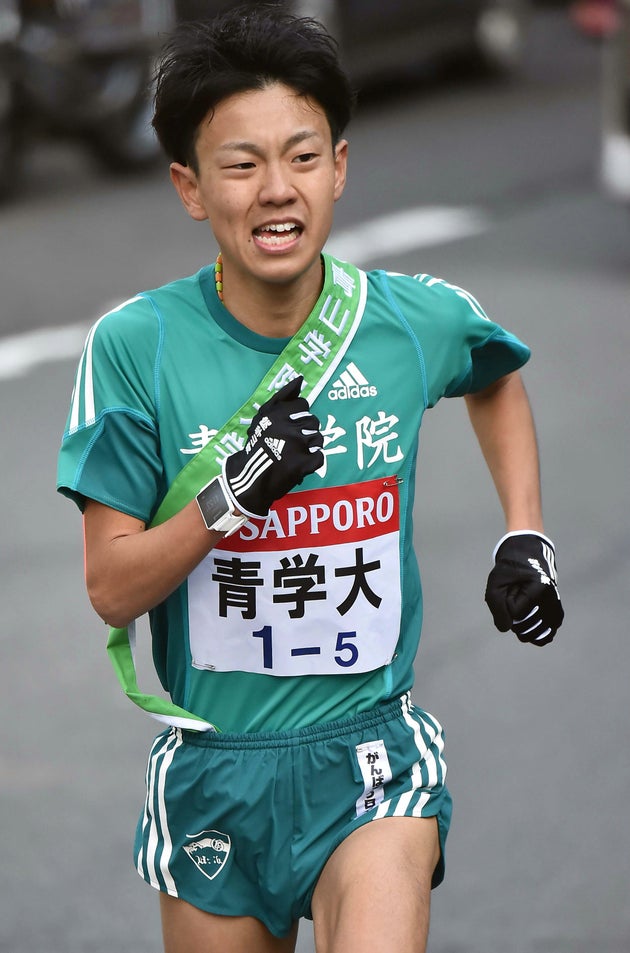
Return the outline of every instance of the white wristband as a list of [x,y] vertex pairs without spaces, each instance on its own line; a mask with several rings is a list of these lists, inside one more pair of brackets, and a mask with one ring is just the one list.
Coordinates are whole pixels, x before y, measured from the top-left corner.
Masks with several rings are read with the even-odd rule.
[[514,531],[506,533],[499,541],[494,548],[492,555],[493,561],[496,560],[496,555],[500,547],[508,538],[524,535],[533,535],[547,542],[555,551],[555,547],[553,541],[542,533],[535,530],[524,529],[522,530]]

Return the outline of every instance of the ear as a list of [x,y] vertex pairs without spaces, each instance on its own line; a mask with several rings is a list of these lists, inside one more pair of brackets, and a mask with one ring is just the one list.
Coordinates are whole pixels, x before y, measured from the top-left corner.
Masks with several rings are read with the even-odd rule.
[[170,177],[184,207],[190,216],[197,221],[205,221],[208,217],[199,194],[197,175],[191,167],[173,161],[170,166]]
[[335,175],[334,200],[337,201],[341,196],[345,187],[347,170],[348,146],[348,140],[342,139],[335,145]]

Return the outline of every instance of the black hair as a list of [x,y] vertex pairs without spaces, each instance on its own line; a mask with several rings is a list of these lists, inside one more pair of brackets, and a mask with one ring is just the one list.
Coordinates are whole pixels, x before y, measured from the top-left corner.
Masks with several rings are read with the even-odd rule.
[[326,114],[334,145],[338,141],[351,117],[355,98],[348,78],[340,66],[336,42],[315,19],[290,15],[278,5],[257,3],[255,7],[246,4],[212,19],[180,23],[165,44],[157,73],[153,126],[164,150],[170,159],[189,166],[197,172],[195,146],[200,123],[221,101],[234,94],[264,87],[278,81],[318,103]]

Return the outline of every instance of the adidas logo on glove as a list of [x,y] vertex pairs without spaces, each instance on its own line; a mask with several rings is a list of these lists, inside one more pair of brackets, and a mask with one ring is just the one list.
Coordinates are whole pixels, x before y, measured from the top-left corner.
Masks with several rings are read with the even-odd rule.
[[286,442],[285,440],[271,437],[265,437],[264,442],[277,459],[278,460],[282,460],[282,452]]
[[323,442],[319,419],[312,413],[308,401],[299,395],[304,379],[298,376],[279,389],[259,408],[247,431],[247,442],[244,449],[228,455],[224,462],[224,479],[226,491],[236,509],[253,519],[265,519],[272,504],[301,483],[305,477],[321,467],[324,459],[322,450]]

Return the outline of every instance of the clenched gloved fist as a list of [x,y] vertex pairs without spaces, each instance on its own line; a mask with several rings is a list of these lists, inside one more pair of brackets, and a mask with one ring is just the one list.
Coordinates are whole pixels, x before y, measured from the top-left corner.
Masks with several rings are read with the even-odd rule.
[[323,465],[323,439],[318,418],[312,414],[307,400],[299,396],[303,380],[301,376],[290,381],[261,406],[254,417],[247,431],[247,441],[244,449],[227,457],[224,464],[224,478],[233,503],[242,513],[254,518],[264,518],[268,513],[272,503],[300,484],[305,477]]
[[485,596],[496,626],[502,633],[512,629],[520,641],[542,646],[552,641],[564,618],[564,613],[558,592],[554,545],[546,536],[532,532],[508,533],[499,543],[494,553],[495,565],[489,575]]

